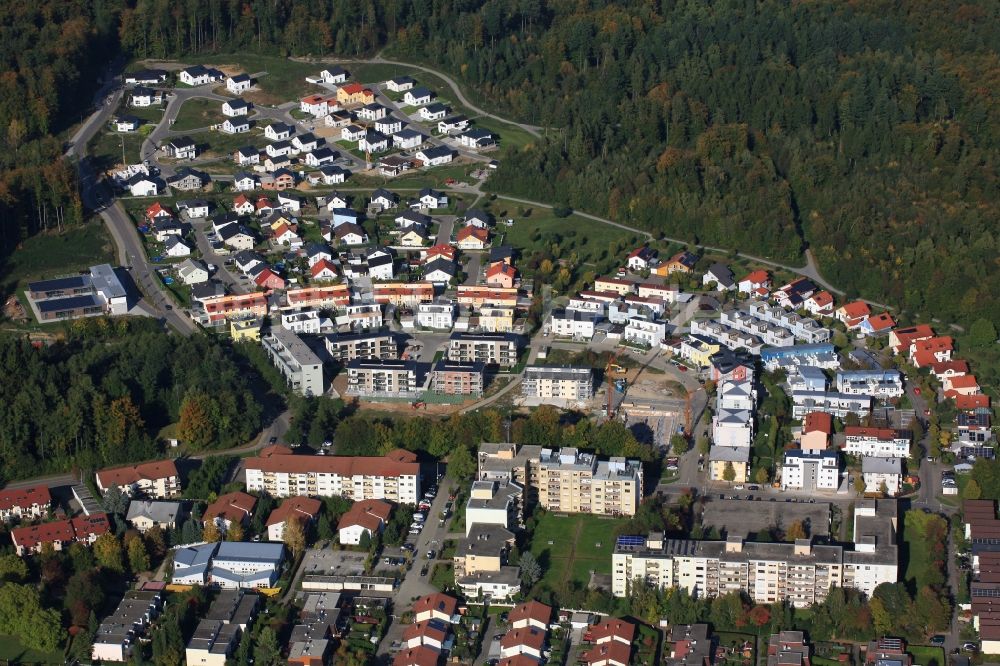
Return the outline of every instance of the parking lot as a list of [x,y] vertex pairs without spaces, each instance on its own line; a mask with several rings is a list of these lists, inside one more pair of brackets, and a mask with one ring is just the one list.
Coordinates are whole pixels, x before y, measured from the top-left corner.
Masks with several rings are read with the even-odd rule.
[[367,552],[339,550],[333,550],[330,544],[326,546],[307,550],[304,556],[302,567],[305,575],[364,576],[364,566],[367,556]]
[[711,526],[729,535],[746,537],[752,534],[772,527],[787,528],[794,522],[800,521],[810,536],[829,536],[831,515],[830,503],[824,502],[795,502],[779,498],[764,498],[759,501],[748,502],[744,499],[737,500],[721,499],[716,496],[705,504],[701,523],[707,528]]

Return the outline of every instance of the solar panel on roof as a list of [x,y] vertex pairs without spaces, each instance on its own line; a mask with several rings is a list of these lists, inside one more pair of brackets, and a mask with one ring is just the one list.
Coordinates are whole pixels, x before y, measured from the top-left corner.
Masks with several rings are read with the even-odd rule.
[[644,546],[646,542],[645,536],[635,535],[622,535],[617,538],[617,545],[623,547],[635,547]]

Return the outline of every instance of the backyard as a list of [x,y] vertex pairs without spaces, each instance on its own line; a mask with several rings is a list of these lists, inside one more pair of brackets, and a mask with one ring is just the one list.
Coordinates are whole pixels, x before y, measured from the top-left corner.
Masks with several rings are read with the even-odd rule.
[[40,233],[25,240],[18,249],[5,261],[2,275],[4,293],[8,293],[30,280],[50,277],[84,270],[95,264],[114,262],[112,244],[104,226],[98,219],[60,233]]
[[542,566],[544,573],[542,580],[555,590],[568,581],[576,581],[586,588],[590,580],[591,571],[602,574],[611,574],[611,556],[615,541],[615,528],[627,521],[580,514],[568,516],[545,512],[538,522],[532,537],[530,549]]
[[23,647],[16,637],[0,635],[0,662],[7,664],[29,664],[56,665],[66,663],[62,651],[42,652]]

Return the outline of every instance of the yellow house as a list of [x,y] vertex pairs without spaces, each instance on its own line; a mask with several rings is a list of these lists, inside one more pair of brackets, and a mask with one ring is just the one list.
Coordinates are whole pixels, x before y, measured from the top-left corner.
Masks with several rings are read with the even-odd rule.
[[374,102],[374,93],[370,90],[357,83],[350,83],[339,88],[337,92],[337,100],[341,105],[358,104],[366,104]]
[[513,330],[514,314],[514,308],[487,307],[481,309],[479,316],[479,325],[481,329],[491,332],[508,332]]
[[230,322],[230,330],[231,336],[234,341],[238,341],[247,340],[256,342],[260,342],[260,335],[263,319],[259,317],[244,319],[235,319]]
[[400,245],[404,247],[422,247],[426,245],[428,238],[427,234],[423,230],[416,227],[411,227],[408,231],[401,235],[399,241]]
[[750,448],[746,447],[713,446],[710,451],[710,477],[712,481],[726,481],[725,472],[727,465],[731,464],[735,473],[732,483],[746,483],[748,479]]
[[692,334],[682,341],[679,351],[681,358],[687,360],[697,367],[707,367],[711,365],[710,358],[722,349],[721,344],[712,338],[696,334]]
[[627,295],[633,293],[635,289],[635,283],[627,280],[611,277],[600,277],[595,280],[594,290],[599,291],[603,291],[614,292],[623,295]]

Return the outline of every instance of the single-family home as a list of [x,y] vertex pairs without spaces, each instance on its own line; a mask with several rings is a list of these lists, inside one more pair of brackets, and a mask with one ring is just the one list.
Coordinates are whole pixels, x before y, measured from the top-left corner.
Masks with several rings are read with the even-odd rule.
[[228,100],[222,104],[222,110],[224,115],[231,118],[233,117],[248,116],[251,106],[249,103],[241,99],[236,99],[234,100]]
[[278,204],[283,211],[287,213],[299,213],[301,210],[302,202],[300,198],[286,192],[282,192],[277,195]]
[[246,74],[237,74],[226,79],[226,87],[229,92],[238,95],[250,91],[252,84],[252,80],[250,76]]
[[324,117],[324,123],[327,127],[342,128],[352,123],[353,117],[351,113],[346,111],[333,111]]
[[486,276],[487,285],[496,287],[507,288],[513,288],[517,277],[517,270],[511,265],[502,262],[498,262],[493,264],[487,269]]
[[414,160],[398,155],[391,155],[381,158],[378,162],[378,170],[381,175],[387,177],[395,177],[412,168],[417,164]]
[[736,289],[736,284],[733,273],[727,265],[716,262],[712,264],[703,276],[702,285],[708,286],[714,283],[716,291],[728,291]]
[[220,125],[220,131],[230,134],[245,133],[250,131],[251,125],[250,121],[244,117],[238,118],[228,118]]
[[296,136],[291,140],[291,144],[294,150],[292,151],[305,152],[317,149],[321,144],[321,140],[311,133],[306,133]]
[[126,523],[141,533],[145,532],[154,527],[159,527],[165,531],[177,528],[177,522],[182,513],[182,504],[178,502],[136,499],[130,502],[126,516]]
[[408,76],[401,76],[390,79],[385,82],[385,87],[392,92],[405,92],[411,90],[415,85],[414,79]]
[[366,257],[366,262],[369,277],[373,280],[390,280],[394,278],[394,257],[390,250],[386,249],[376,248],[369,252]]
[[341,141],[356,142],[364,138],[368,130],[364,127],[354,124],[343,127],[341,130]]
[[373,122],[385,118],[388,114],[388,109],[380,104],[373,102],[374,103],[366,104],[357,110],[357,116],[362,120]]
[[834,312],[834,317],[846,326],[848,330],[853,330],[859,328],[864,321],[871,315],[871,310],[868,304],[863,301],[853,301],[843,305]]
[[128,188],[132,196],[140,197],[145,196],[155,196],[159,194],[161,189],[161,182],[142,173],[137,173],[127,181]]
[[374,124],[374,129],[383,134],[389,136],[402,130],[404,126],[404,122],[401,120],[392,116],[387,116],[377,120]]
[[115,119],[115,126],[117,131],[126,133],[135,131],[145,122],[140,118],[130,115],[125,115]]
[[417,194],[417,204],[419,208],[432,209],[446,208],[449,202],[448,197],[445,193],[428,188],[424,188]]
[[234,177],[234,190],[240,192],[252,191],[258,188],[259,184],[257,177],[245,172],[239,172]]
[[291,142],[287,140],[282,140],[266,145],[265,150],[266,154],[272,158],[282,156],[289,156],[292,150]]
[[420,149],[414,155],[424,166],[434,166],[449,163],[454,159],[456,152],[452,149],[446,146],[441,145]]
[[492,132],[482,128],[472,128],[460,134],[459,139],[460,144],[465,147],[475,149],[482,149],[496,145],[496,139]]
[[361,218],[358,212],[349,208],[334,208],[332,211],[331,225],[335,228],[340,225],[350,223],[359,224]]
[[253,280],[255,285],[266,290],[277,290],[286,288],[286,281],[279,275],[269,268],[265,268],[256,275]]
[[464,222],[466,226],[475,226],[484,229],[488,229],[492,226],[493,222],[491,215],[483,210],[477,209],[471,209],[465,212]]
[[445,284],[449,283],[451,279],[455,277],[457,270],[454,262],[448,260],[442,257],[438,257],[427,262],[423,266],[423,276],[424,280],[437,284]]
[[173,219],[175,216],[172,210],[157,201],[150,205],[146,210],[144,214],[145,219],[149,222],[154,223],[161,220],[168,219]]
[[750,273],[738,282],[738,293],[752,294],[760,290],[770,290],[771,286],[771,279],[769,273],[765,270],[757,270]]
[[310,276],[312,280],[320,281],[329,280],[335,280],[338,276],[337,266],[327,259],[321,259],[310,267]]
[[360,225],[353,223],[345,223],[337,226],[332,233],[339,243],[350,246],[355,245],[362,245],[368,241],[368,237],[364,230]]
[[219,528],[224,531],[229,529],[230,525],[237,523],[244,525],[248,524],[253,515],[257,502],[257,498],[244,492],[237,491],[220,495],[215,501],[208,505],[202,517],[204,523],[214,521]]
[[441,120],[447,116],[449,112],[449,108],[442,104],[438,103],[434,103],[420,108],[418,115],[421,119],[428,122]]
[[411,128],[405,128],[396,132],[392,135],[392,139],[394,147],[403,150],[410,150],[418,147],[426,141],[427,137],[418,131]]
[[181,191],[194,191],[203,189],[210,181],[208,174],[204,172],[184,167],[177,170],[174,175],[167,180],[167,184],[172,188]]
[[182,282],[187,285],[192,285],[207,282],[209,278],[209,273],[207,265],[201,261],[188,258],[177,266],[177,273]]
[[234,161],[240,166],[243,166],[259,164],[260,160],[260,152],[256,147],[250,146],[245,146],[234,152],[233,157]]
[[313,94],[300,99],[300,110],[311,115],[318,118],[324,116],[337,107],[336,100],[317,94]]
[[469,119],[462,115],[454,115],[446,118],[438,122],[438,132],[442,134],[452,134],[464,131],[469,127]]
[[634,272],[638,272],[652,268],[657,258],[657,252],[653,249],[645,245],[635,249],[628,255],[626,263],[628,269]]
[[805,300],[803,306],[806,311],[815,316],[829,316],[833,314],[834,310],[834,300],[832,295],[827,291],[823,290],[815,293]]
[[186,219],[195,219],[208,217],[212,204],[208,201],[204,199],[193,199],[189,200],[177,201],[178,210],[185,215]]
[[434,99],[435,94],[425,87],[412,87],[406,90],[403,99],[404,104],[411,106],[422,106],[430,103]]
[[375,94],[369,89],[357,83],[352,83],[341,86],[337,91],[337,101],[342,105],[361,105],[371,103],[375,101]]
[[304,526],[316,520],[322,507],[322,501],[304,496],[294,496],[284,500],[280,506],[272,511],[265,522],[267,530],[268,540],[278,542],[283,541],[286,525],[292,521],[300,521]]
[[339,166],[326,165],[321,167],[319,171],[323,183],[327,185],[344,183],[349,174],[346,170]]
[[279,244],[286,245],[293,249],[301,247],[303,242],[301,238],[292,228],[285,224],[281,224],[273,231],[273,242]]
[[867,336],[878,336],[888,334],[896,325],[894,318],[888,313],[883,312],[878,314],[867,317],[860,325],[860,332]]
[[414,622],[421,622],[431,620],[438,620],[450,623],[455,623],[459,622],[458,599],[444,593],[438,592],[427,595],[416,600],[413,605]]
[[482,250],[486,248],[489,242],[489,231],[475,227],[469,226],[459,230],[456,236],[456,244],[459,249],[466,250]]
[[167,239],[164,244],[165,249],[164,254],[169,257],[173,258],[177,258],[190,256],[192,249],[177,235],[170,235]]
[[243,250],[236,253],[233,257],[236,266],[243,274],[249,274],[254,268],[265,264],[264,258],[259,254],[251,250]]
[[164,145],[163,149],[167,156],[176,159],[195,159],[197,155],[197,150],[195,141],[187,136],[173,138]]
[[294,131],[294,127],[282,122],[275,122],[265,127],[264,133],[266,138],[271,141],[282,141],[290,139]]
[[378,188],[372,193],[370,201],[372,205],[376,206],[381,210],[393,209],[397,207],[399,200],[399,196],[391,191],[382,188]]
[[366,499],[352,504],[350,509],[342,516],[338,524],[338,538],[340,543],[344,545],[359,545],[379,534],[387,523],[392,510],[392,505],[385,501],[377,499]]
[[219,228],[217,232],[224,245],[236,250],[248,250],[253,249],[256,239],[249,229],[238,223],[231,223]]
[[389,138],[374,130],[367,130],[363,137],[358,140],[358,149],[365,152],[375,153],[388,151],[389,143]]
[[[336,209],[349,208],[351,199],[350,199],[349,195],[343,194],[337,191],[334,191],[327,195],[321,199],[325,202],[321,205],[331,212]],[[317,204],[319,207],[321,197],[317,197]]]
[[653,271],[656,275],[663,276],[669,275],[675,273],[690,273],[694,268],[698,260],[696,256],[686,251],[681,251],[665,261],[654,267]]
[[342,66],[335,65],[323,70],[320,74],[321,81],[325,83],[340,84],[346,83],[349,76],[349,73]]
[[411,247],[418,248],[427,245],[429,238],[427,230],[423,227],[418,225],[413,225],[399,236],[399,245],[403,247]]
[[866,493],[883,493],[887,496],[892,497],[898,494],[902,485],[902,459],[895,457],[865,456],[862,460],[862,474]]
[[232,210],[239,215],[243,216],[248,215],[252,215],[255,211],[254,203],[244,194],[240,194],[233,199]]
[[328,147],[322,147],[307,152],[304,159],[305,165],[313,167],[319,167],[324,165],[331,164],[339,157],[339,154]]
[[394,221],[399,229],[406,229],[415,226],[429,227],[433,221],[431,217],[427,215],[411,210],[406,210],[396,217]]
[[141,108],[145,108],[156,105],[161,105],[163,97],[160,91],[145,87],[140,86],[133,89],[130,99],[132,107]]
[[181,70],[178,76],[179,81],[190,86],[197,86],[215,82],[222,78],[221,72],[200,65],[196,65]]

